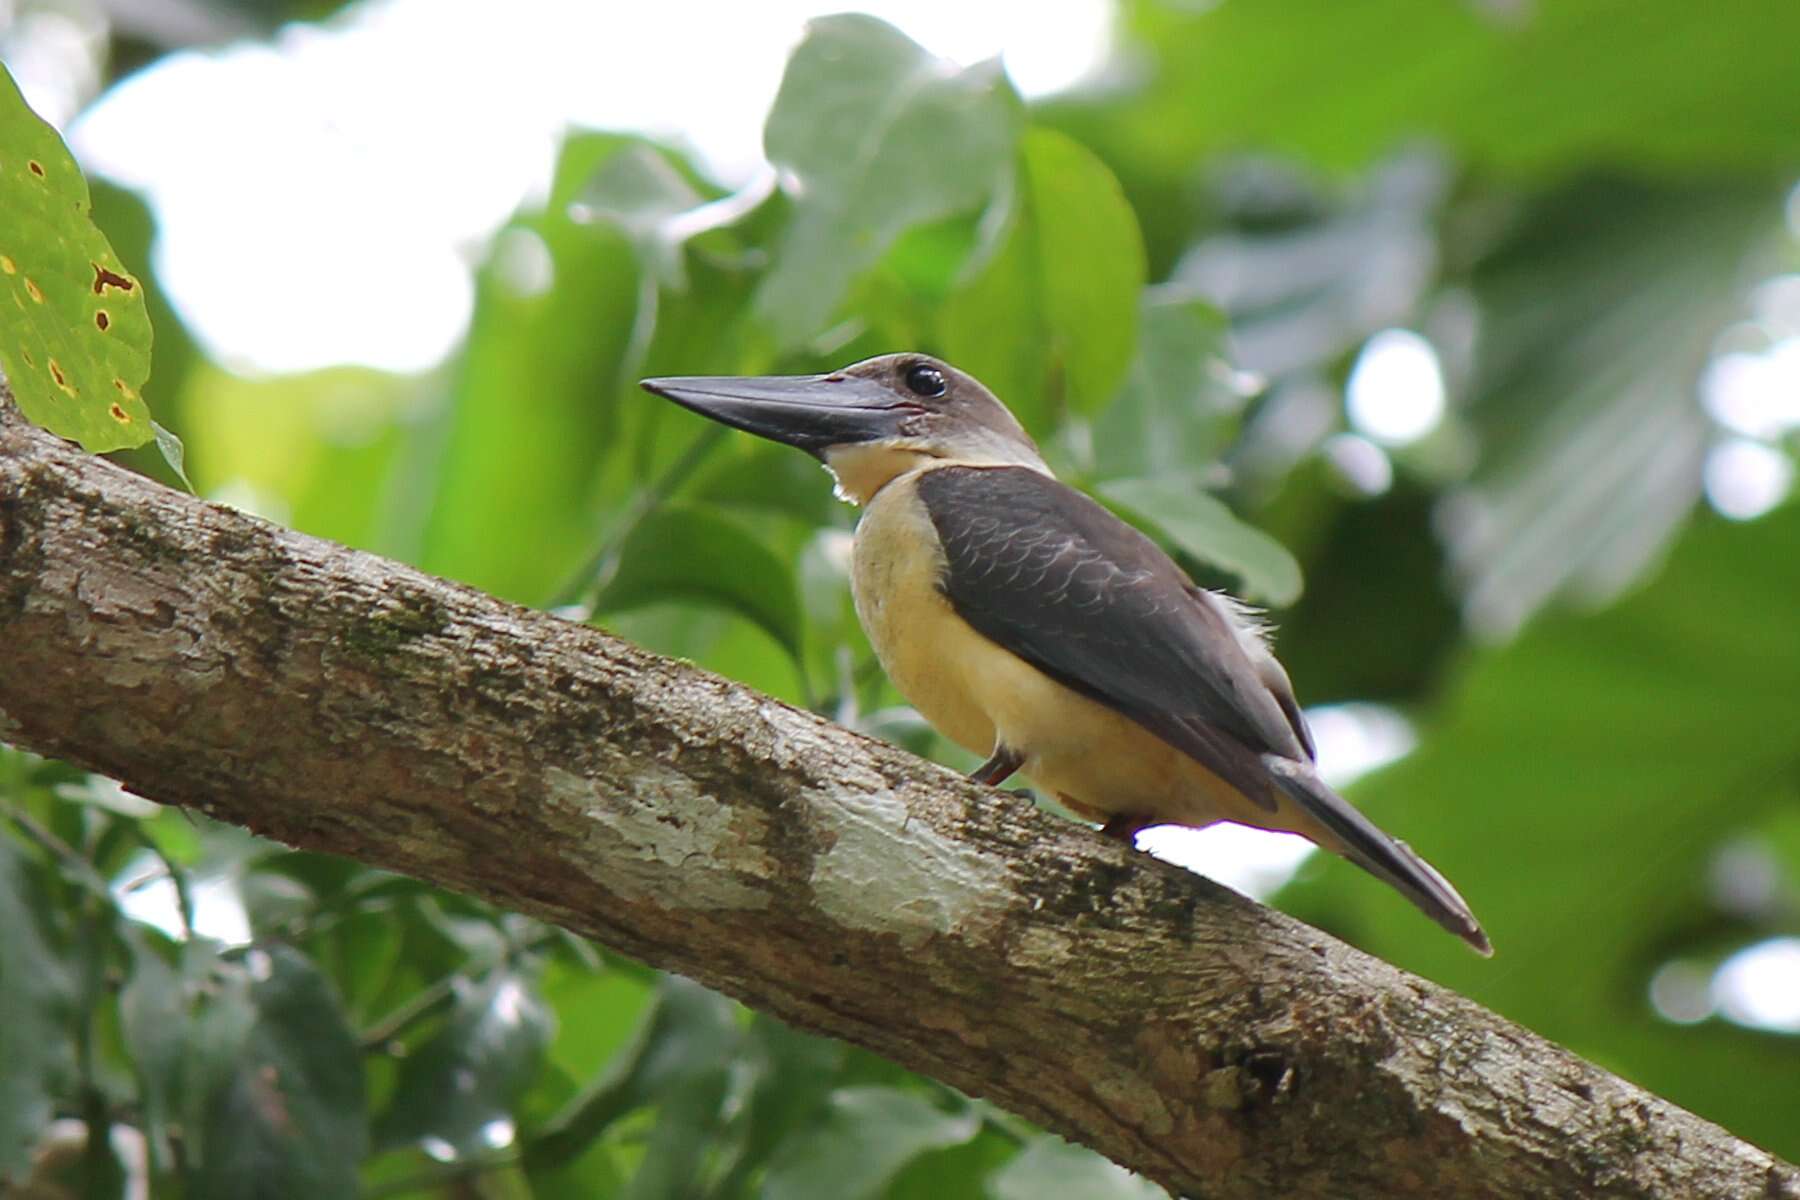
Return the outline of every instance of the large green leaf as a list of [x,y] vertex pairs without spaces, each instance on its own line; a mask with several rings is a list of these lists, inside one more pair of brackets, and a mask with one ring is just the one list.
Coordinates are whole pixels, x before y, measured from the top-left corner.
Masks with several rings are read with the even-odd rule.
[[1465,592],[1465,612],[1483,630],[1509,632],[1547,600],[1572,597],[1591,603],[1614,595],[1660,554],[1700,494],[1701,466],[1713,429],[1696,399],[1696,382],[1717,335],[1742,314],[1745,279],[1775,271],[1780,191],[1766,184],[1673,188],[1588,180],[1550,193],[1533,206],[1517,232],[1478,267],[1473,280],[1485,323],[1470,418],[1484,452],[1470,484],[1453,497],[1442,527]]
[[501,232],[478,278],[476,306],[465,354],[454,375],[448,412],[442,416],[442,449],[418,558],[423,566],[523,602],[547,602],[590,554],[603,519],[595,511],[596,480],[610,467],[623,480],[621,396],[644,400],[622,377],[642,296],[637,259],[629,237],[608,223],[577,220],[569,206],[607,157],[633,142],[584,133],[566,143],[551,202],[542,213],[521,217]]
[[356,1167],[368,1148],[361,1051],[325,979],[308,960],[285,946],[251,947],[232,965],[225,992],[213,1004],[217,1019],[195,1025],[197,1077],[211,1083],[201,1104],[203,1160],[193,1174],[189,1194],[197,1200],[285,1200],[290,1197],[347,1198],[358,1195]]
[[1155,478],[1111,480],[1098,486],[1099,494],[1132,512],[1140,521],[1161,530],[1179,548],[1196,559],[1234,575],[1241,580],[1240,596],[1253,602],[1284,606],[1295,602],[1302,590],[1301,568],[1290,553],[1273,538],[1238,518],[1222,501],[1174,475]]
[[28,108],[9,72],[0,64],[0,339],[0,361],[22,411],[33,421],[96,452],[141,445],[153,439],[154,428],[140,393],[149,372],[152,334],[141,286],[117,259],[104,235],[90,220],[87,182],[55,131]]
[[769,159],[789,174],[795,186],[792,219],[757,296],[757,307],[781,346],[795,346],[821,331],[833,316],[851,283],[908,227],[982,207],[1010,175],[1020,105],[995,61],[960,71],[933,56],[892,27],[871,17],[847,14],[816,19],[793,54],[764,131]]
[[765,1200],[872,1200],[883,1195],[890,1182],[914,1159],[929,1151],[959,1145],[973,1138],[980,1129],[980,1117],[973,1112],[947,1113],[916,1093],[882,1085],[845,1088],[832,1095],[824,1121],[808,1136],[788,1142],[770,1166],[762,1194]]
[[541,1062],[556,1021],[528,978],[510,969],[496,969],[480,981],[457,979],[454,1006],[445,1028],[407,1057],[389,1107],[377,1126],[381,1145],[424,1143],[435,1158],[458,1159],[487,1155],[511,1145],[515,1136],[514,1105]]
[[802,654],[802,617],[792,572],[786,563],[767,548],[747,526],[711,507],[671,504],[645,515],[624,539],[615,571],[598,594],[594,608],[600,613],[625,611],[646,605],[674,601],[698,601],[719,606],[751,619],[799,662]]
[[1091,413],[1110,401],[1130,362],[1137,336],[1138,297],[1145,279],[1144,253],[1135,218],[1112,173],[1085,147],[1052,129],[1031,129],[1023,139],[1007,234],[992,259],[952,296],[943,309],[941,342],[948,357],[980,378],[1001,397],[1028,428],[1045,432],[1069,409]]
[[1785,1157],[1800,1153],[1790,1098],[1800,1071],[1800,1038],[1748,1031],[1716,1020],[1684,1028],[1657,1019],[1648,1002],[1650,978],[1669,956],[1682,952],[1683,930],[1723,923],[1743,942],[1768,934],[1716,907],[1713,898],[1719,851],[1794,809],[1800,766],[1800,630],[1794,603],[1800,548],[1800,506],[1792,506],[1751,525],[1702,519],[1681,539],[1659,577],[1606,613],[1541,619],[1512,645],[1477,656],[1451,685],[1449,700],[1412,757],[1358,785],[1353,796],[1381,826],[1409,841],[1455,881],[1493,937],[1497,958],[1478,960],[1373,881],[1337,861],[1282,893],[1293,910],[1375,953],[1427,974]]
[[1178,288],[1160,287],[1146,292],[1139,305],[1139,342],[1119,396],[1094,417],[1091,433],[1091,460],[1084,465],[1098,478],[1178,475],[1186,477],[1216,460],[1234,431],[1244,399],[1224,350],[1225,320],[1216,308]]
[[1116,123],[1109,135],[1117,152],[1164,176],[1184,176],[1204,155],[1246,146],[1278,149],[1333,166],[1359,167],[1403,141],[1430,136],[1481,165],[1528,173],[1596,163],[1702,173],[1737,170],[1761,173],[1800,160],[1800,91],[1793,87],[1790,47],[1800,42],[1800,10],[1791,5],[1735,0],[1700,6],[1677,0],[1610,0],[1520,7],[1430,0],[1194,5],[1132,0],[1127,19],[1142,54],[1142,90],[1115,92],[1100,103]]
[[579,195],[580,214],[588,219],[603,219],[615,225],[631,238],[645,262],[651,278],[677,291],[687,287],[682,258],[683,232],[672,219],[702,203],[704,198],[663,155],[647,144],[630,144],[621,148],[604,161]]
[[44,923],[50,898],[45,878],[10,842],[0,837],[0,1064],[0,1180],[22,1174],[31,1150],[48,1125],[57,1100],[69,1082],[73,1066],[71,1037],[72,987],[68,964],[47,937]]

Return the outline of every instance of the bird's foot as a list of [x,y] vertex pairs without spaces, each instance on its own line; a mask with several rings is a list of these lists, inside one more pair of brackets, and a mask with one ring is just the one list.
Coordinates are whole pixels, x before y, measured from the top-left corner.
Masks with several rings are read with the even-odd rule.
[[1135,838],[1138,833],[1157,822],[1140,814],[1124,813],[1115,813],[1108,817],[1099,830],[1103,836],[1123,841],[1129,846],[1135,846]]
[[971,780],[990,786],[997,786],[1019,770],[1024,760],[1023,755],[1003,745],[997,745],[991,757],[968,775]]

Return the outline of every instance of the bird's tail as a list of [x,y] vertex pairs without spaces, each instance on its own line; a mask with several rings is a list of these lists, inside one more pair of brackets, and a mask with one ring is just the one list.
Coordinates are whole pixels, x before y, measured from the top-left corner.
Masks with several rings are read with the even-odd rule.
[[1340,853],[1399,891],[1428,916],[1485,956],[1493,954],[1492,946],[1468,906],[1447,880],[1404,843],[1387,835],[1331,789],[1318,776],[1312,765],[1266,753],[1262,762],[1284,794],[1336,839]]

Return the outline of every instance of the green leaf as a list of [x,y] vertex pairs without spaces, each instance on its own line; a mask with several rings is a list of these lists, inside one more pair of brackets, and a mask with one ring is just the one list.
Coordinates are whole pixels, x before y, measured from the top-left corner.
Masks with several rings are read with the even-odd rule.
[[791,59],[765,128],[765,152],[795,183],[792,219],[755,302],[779,344],[792,347],[817,334],[829,321],[849,287],[908,227],[980,208],[1010,174],[1020,103],[995,61],[959,71],[926,51],[888,24],[860,14],[815,19]]
[[1092,413],[1110,401],[1129,365],[1137,337],[1138,306],[1146,269],[1136,218],[1112,174],[1091,152],[1061,133],[1033,128],[1023,137],[1007,235],[992,260],[951,297],[942,315],[942,344],[948,357],[992,387],[1029,429],[1045,431],[1069,408]]
[[97,453],[141,445],[155,435],[140,392],[149,373],[152,333],[141,287],[117,259],[103,233],[91,222],[87,182],[55,131],[29,109],[7,69],[0,65],[0,314],[0,361],[23,413],[34,422]]
[[[499,234],[477,280],[476,304],[464,358],[455,369],[449,410],[441,419],[442,448],[418,557],[421,566],[520,601],[539,604],[550,598],[591,554],[599,527],[597,484],[610,469],[621,482],[629,479],[621,460],[628,420],[651,399],[622,383],[639,315],[642,271],[627,235],[606,223],[579,223],[563,198],[537,214],[520,217]],[[564,145],[558,175],[591,179],[601,157],[626,144],[616,137],[582,134]]]
[[297,1195],[327,1200],[358,1195],[356,1168],[368,1148],[361,1052],[324,977],[305,958],[289,948],[274,945],[247,949],[235,967],[240,976],[221,1021],[195,1027],[216,1082],[203,1105],[203,1158],[191,1181],[194,1200],[283,1200]]
[[667,1097],[687,1091],[712,1089],[723,1065],[737,1056],[741,1042],[734,1004],[721,996],[680,977],[665,975],[659,980],[652,1007],[639,1021],[630,1043],[587,1094],[527,1146],[527,1163],[534,1176],[555,1177],[567,1163],[581,1155],[626,1114],[647,1104],[661,1104]]
[[0,1178],[21,1176],[31,1150],[54,1116],[54,1104],[73,1072],[70,1034],[73,987],[66,963],[51,946],[44,925],[48,882],[10,842],[0,837],[0,1064]]
[[595,609],[600,613],[623,611],[650,604],[678,600],[697,601],[722,607],[754,621],[799,663],[802,653],[802,617],[793,577],[788,565],[761,543],[749,528],[713,508],[673,503],[648,514],[626,535],[615,572],[598,594]]
[[1473,277],[1482,316],[1482,360],[1474,403],[1465,410],[1484,447],[1479,469],[1454,498],[1444,529],[1471,623],[1488,633],[1512,631],[1548,600],[1563,598],[1593,604],[1614,596],[1660,556],[1701,493],[1702,462],[1715,430],[1695,396],[1697,376],[1721,330],[1742,315],[1744,279],[1780,269],[1773,250],[1782,216],[1775,189],[1759,181],[1678,189],[1587,181],[1552,192],[1534,207],[1515,238],[1490,255]]
[[1716,1020],[1685,1026],[1659,1020],[1649,1006],[1649,981],[1693,936],[1721,927],[1742,942],[1792,929],[1785,908],[1771,912],[1763,931],[1719,906],[1720,849],[1740,842],[1776,814],[1799,812],[1800,628],[1792,603],[1800,554],[1800,506],[1790,505],[1752,524],[1696,520],[1655,579],[1603,614],[1541,618],[1509,646],[1477,654],[1444,686],[1448,701],[1412,756],[1356,785],[1352,797],[1379,825],[1410,842],[1456,884],[1493,937],[1498,958],[1480,961],[1358,870],[1321,856],[1321,870],[1281,893],[1283,906],[1408,969],[1418,971],[1782,1156],[1800,1154],[1800,1132],[1786,1103],[1800,1074],[1800,1038],[1750,1031]]
[[589,215],[610,221],[632,240],[656,281],[677,292],[686,288],[686,275],[682,260],[682,246],[686,235],[670,219],[703,203],[705,198],[672,166],[667,158],[647,144],[629,144],[607,158],[584,188],[577,203]]
[[1178,478],[1166,477],[1114,480],[1098,485],[1099,494],[1128,510],[1146,524],[1160,530],[1187,555],[1239,577],[1243,599],[1280,607],[1293,603],[1302,593],[1302,579],[1299,564],[1280,542],[1236,517],[1221,500]]
[[181,1090],[184,1084],[190,1011],[183,978],[154,948],[152,935],[133,929],[125,937],[131,964],[130,976],[119,997],[120,1030],[137,1080],[141,1127],[150,1147],[153,1166],[167,1171],[173,1162],[169,1138],[171,1124],[179,1124]]
[[981,1123],[975,1112],[946,1113],[916,1093],[883,1086],[862,1086],[841,1089],[832,1096],[824,1121],[809,1135],[786,1143],[769,1169],[763,1191],[764,1200],[862,1200],[881,1196],[894,1178],[914,1159],[930,1151],[963,1144],[978,1134]]
[[1231,385],[1232,371],[1224,351],[1226,327],[1223,315],[1211,305],[1176,289],[1165,287],[1147,290],[1140,305],[1138,346],[1118,398],[1095,417],[1092,429],[1092,472],[1099,478],[1188,474],[1216,460],[1232,436],[1245,398]]
[[405,1060],[393,1098],[379,1125],[377,1141],[385,1147],[413,1143],[425,1144],[434,1157],[453,1159],[478,1157],[509,1146],[514,1138],[513,1104],[540,1066],[556,1020],[525,975],[499,968],[479,982],[460,977],[455,983],[455,1004],[446,1027]]
[[[1800,158],[1800,105],[1786,48],[1800,41],[1800,9],[1753,0],[1726,0],[1702,7],[1671,0],[1611,0],[1506,11],[1485,5],[1393,0],[1347,5],[1311,0],[1281,5],[1184,5],[1132,0],[1125,11],[1144,86],[1073,102],[1059,119],[1101,139],[1107,156],[1127,173],[1186,180],[1209,157],[1248,145],[1336,169],[1358,169],[1403,141],[1429,139],[1476,166],[1516,178],[1613,167],[1670,174],[1762,174]],[[1597,69],[1592,49],[1606,44],[1605,69]]]
[[1052,1195],[1080,1196],[1085,1200],[1166,1200],[1165,1190],[1087,1149],[1047,1135],[1029,1144],[1008,1165],[988,1180],[988,1193],[992,1200],[1039,1200]]

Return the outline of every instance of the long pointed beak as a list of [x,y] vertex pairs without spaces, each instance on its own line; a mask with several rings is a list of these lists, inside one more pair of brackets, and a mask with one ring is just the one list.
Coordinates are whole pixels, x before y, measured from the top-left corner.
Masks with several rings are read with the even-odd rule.
[[903,421],[924,411],[921,405],[907,401],[882,384],[859,376],[835,374],[807,376],[743,377],[679,377],[646,379],[639,382],[646,390],[731,427],[797,447],[819,456],[829,447],[885,439],[900,434]]

